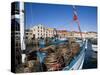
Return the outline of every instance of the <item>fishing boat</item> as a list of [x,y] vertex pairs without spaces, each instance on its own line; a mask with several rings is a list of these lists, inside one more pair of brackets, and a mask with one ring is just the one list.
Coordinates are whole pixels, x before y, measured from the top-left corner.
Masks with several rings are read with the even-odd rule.
[[84,61],[86,48],[85,47],[85,42],[86,44],[85,40],[82,44],[82,42],[80,42],[81,47],[80,45],[80,50],[76,56],[72,59],[69,65],[65,65],[67,66],[62,70],[77,70],[82,69]]
[[21,42],[22,58],[22,63],[27,66],[26,70],[27,68],[29,69],[28,72],[35,72],[50,71],[58,71],[65,70],[63,71],[68,70],[75,70],[82,69],[82,68],[84,61],[86,46],[85,48],[86,41],[83,41],[82,35],[81,31],[80,26],[77,15],[76,14],[76,9],[74,5],[73,7],[74,13],[74,17],[73,22],[75,22],[79,25],[78,26],[80,32],[81,40],[75,40],[74,37],[70,38],[66,41],[66,39],[61,40],[57,39],[56,41],[51,42],[51,44],[47,46],[46,45],[45,41],[43,39],[39,41],[39,46],[36,51],[32,51],[26,54],[27,53],[23,53],[26,48],[25,45],[25,41],[24,37],[25,39],[24,30],[24,22],[23,24],[24,16],[23,18],[24,13],[21,11],[25,9],[22,7],[23,5],[19,6],[21,7],[20,12],[21,12],[20,15],[20,36]]
[[[75,70],[82,69],[84,61],[85,56],[85,52],[87,47],[86,41],[87,42],[86,40],[83,41],[82,35],[79,22],[77,17],[76,13],[75,9],[76,10],[75,6],[73,6],[74,12],[74,20],[78,25],[79,30],[80,32],[81,40],[74,40],[73,42],[73,38],[68,40],[70,42],[64,42],[67,41],[63,39],[63,40],[61,39],[60,41],[59,39],[51,44],[54,45],[54,50],[52,49],[53,47],[49,46],[41,49],[41,52],[43,53],[39,53],[42,55],[38,55],[38,56],[40,59],[40,61],[42,57],[42,62],[41,60],[40,64],[41,62],[45,64],[47,68],[47,71],[51,71],[64,70]],[[63,51],[63,49],[65,49],[64,52],[66,53],[65,56],[63,56],[64,54],[61,55],[61,54]],[[62,46],[62,48],[58,48],[60,47],[61,44]],[[66,48],[63,46],[66,45]],[[60,51],[58,50],[61,49]],[[42,43],[41,45],[43,45]],[[51,54],[50,52],[51,50]],[[72,48],[73,47],[75,48]]]
[[[65,46],[69,44],[68,43],[67,41],[66,44],[62,44],[61,41],[59,44],[46,47],[41,49],[41,53],[39,54],[38,55],[39,59],[40,57],[41,62],[39,63],[43,63],[47,65],[45,66],[49,66],[48,70],[46,71],[50,71],[65,70],[75,70],[82,69],[82,68],[84,61],[85,54],[86,48],[85,49],[86,44],[85,46],[86,41],[82,42],[81,40],[80,42],[78,41],[79,42],[76,41],[75,45],[79,45],[81,47],[75,48],[75,49],[79,49],[78,50],[74,50],[74,49],[72,51],[71,51]],[[64,54],[63,55],[61,54],[63,51],[64,49],[65,54],[66,52],[65,56],[63,56]],[[61,65],[59,66],[57,68],[57,65]]]

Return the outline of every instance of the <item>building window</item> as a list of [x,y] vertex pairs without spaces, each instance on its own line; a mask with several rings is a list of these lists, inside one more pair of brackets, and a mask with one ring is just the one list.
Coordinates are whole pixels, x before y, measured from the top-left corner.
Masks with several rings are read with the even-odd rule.
[[28,35],[28,33],[25,34]]

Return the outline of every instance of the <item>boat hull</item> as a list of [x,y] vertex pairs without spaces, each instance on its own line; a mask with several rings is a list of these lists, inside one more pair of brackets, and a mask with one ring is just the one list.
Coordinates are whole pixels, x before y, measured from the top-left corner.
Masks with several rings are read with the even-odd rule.
[[82,48],[82,50],[71,60],[70,64],[66,66],[63,70],[78,70],[82,69],[84,61],[86,48],[85,49],[85,44]]

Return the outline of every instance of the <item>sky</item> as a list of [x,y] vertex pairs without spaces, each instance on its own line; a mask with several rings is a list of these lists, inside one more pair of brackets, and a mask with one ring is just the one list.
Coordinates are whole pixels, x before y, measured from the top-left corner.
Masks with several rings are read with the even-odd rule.
[[[25,9],[24,7],[25,13],[25,22],[26,28],[30,28],[36,25],[41,24],[45,25],[47,27],[56,28],[58,30],[63,30],[72,31],[70,30],[78,31],[78,27],[77,23],[73,22],[72,24],[73,16],[73,10],[72,5],[59,5],[49,4],[33,3],[25,3]],[[80,23],[80,25],[82,32],[86,32],[91,31],[97,32],[97,9],[96,7],[80,6],[76,6],[76,10],[78,15],[78,19]]]

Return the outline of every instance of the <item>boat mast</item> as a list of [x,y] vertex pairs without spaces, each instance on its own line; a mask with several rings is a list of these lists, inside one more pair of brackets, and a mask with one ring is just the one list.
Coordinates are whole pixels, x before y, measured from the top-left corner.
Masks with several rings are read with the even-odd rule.
[[26,48],[25,43],[25,39],[24,26],[24,2],[20,2],[20,39],[21,45],[22,57],[22,63],[26,62],[25,61],[25,58],[26,56],[24,52]]
[[75,39],[73,29],[73,25],[72,25],[75,21],[77,23],[79,31],[82,41],[83,43],[83,39],[81,30],[80,25],[77,14],[76,8],[77,7],[73,6],[73,19],[70,24],[71,28],[71,38],[69,38],[69,44],[72,44],[70,43],[75,42]]
[[76,8],[77,7],[73,6],[73,21],[75,21],[77,23],[80,35],[82,40],[83,40],[82,34],[79,21],[78,18]]

